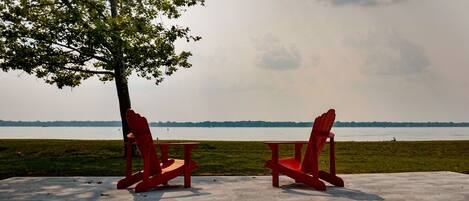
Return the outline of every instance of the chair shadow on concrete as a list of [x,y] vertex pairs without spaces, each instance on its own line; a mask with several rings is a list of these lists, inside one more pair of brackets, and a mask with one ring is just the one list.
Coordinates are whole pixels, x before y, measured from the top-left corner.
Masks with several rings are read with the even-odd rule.
[[[8,191],[0,192],[0,200],[85,200],[95,200],[104,199],[111,194],[107,192],[107,189],[101,186],[114,186],[112,180],[99,178],[94,179],[82,178],[77,178],[69,177],[71,178],[51,177],[40,178],[28,177],[17,177],[8,179],[9,180],[8,185],[0,185],[0,189],[11,189]],[[16,188],[12,188],[13,184]]]
[[[168,185],[164,186],[159,186],[155,188],[154,188],[147,192],[135,193],[134,189],[132,188],[128,188],[129,193],[133,196],[133,201],[154,200],[170,199],[185,198],[196,197],[200,196],[209,195],[212,193],[201,191],[201,188],[196,188],[192,187],[190,188],[186,188],[185,189],[183,185]],[[169,194],[167,193],[171,194],[173,193],[176,195],[171,195],[163,197],[164,194]]]
[[376,201],[384,200],[384,198],[378,195],[344,187],[327,186],[326,191],[317,191],[303,184],[299,183],[295,183],[291,184],[285,185],[280,186],[284,193],[288,193],[292,194],[308,196],[324,196],[338,198],[345,198],[355,200],[378,200]]
[[211,193],[206,192],[199,188],[184,188],[183,185],[174,185],[162,186],[155,188],[148,192],[136,193],[133,188],[128,188],[128,194],[123,190],[119,190],[115,189],[116,181],[112,178],[95,178],[53,177],[39,178],[25,177],[9,178],[7,183],[0,183],[0,200],[52,200],[56,201],[67,200],[112,200],[116,199],[120,200],[130,198],[129,200],[141,201],[144,200],[156,200],[184,198],[189,198],[199,196],[211,195]]

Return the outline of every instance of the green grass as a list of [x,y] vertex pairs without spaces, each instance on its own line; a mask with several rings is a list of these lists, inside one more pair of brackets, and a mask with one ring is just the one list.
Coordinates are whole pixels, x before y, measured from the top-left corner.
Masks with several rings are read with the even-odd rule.
[[[122,141],[54,140],[0,140],[0,179],[16,176],[111,176],[124,174],[124,164],[125,160],[122,156]],[[469,141],[429,141],[425,142],[336,142],[337,173],[371,173],[421,171],[442,171],[469,172]],[[193,175],[269,175],[269,170],[263,167],[264,162],[270,158],[270,150],[261,142],[237,142],[204,141],[193,151],[193,158],[200,166]],[[281,156],[293,156],[293,146],[281,145]],[[170,156],[182,158],[182,147],[170,148]],[[323,169],[328,167],[328,153],[326,148],[322,155],[320,164]],[[142,161],[138,158],[134,164],[134,168],[142,168]]]

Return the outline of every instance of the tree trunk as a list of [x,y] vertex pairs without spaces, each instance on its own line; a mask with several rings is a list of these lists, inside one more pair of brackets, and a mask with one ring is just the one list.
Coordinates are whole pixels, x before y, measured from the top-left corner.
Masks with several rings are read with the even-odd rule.
[[[126,143],[128,142],[127,135],[130,131],[126,118],[126,114],[127,110],[131,108],[131,104],[130,99],[127,79],[126,70],[125,66],[123,62],[123,56],[121,38],[116,34],[113,38],[114,43],[113,62],[115,76],[114,79],[115,79],[116,87],[119,103],[121,120],[122,122],[122,130],[124,142],[124,156],[127,155],[127,148]],[[117,0],[109,0],[111,8],[111,16],[114,18],[118,16],[117,5]],[[136,146],[132,146],[132,155],[136,155],[137,151]],[[117,32],[117,30],[112,30]]]
[[[124,142],[124,156],[127,152],[127,148],[126,144],[128,140],[127,138],[127,134],[130,133],[130,129],[127,122],[126,118],[126,114],[127,110],[131,108],[131,105],[129,93],[127,79],[125,75],[124,74],[124,68],[122,64],[115,66],[115,79],[116,87],[119,103],[120,113],[122,124],[122,131]],[[133,153],[134,155],[134,150]]]

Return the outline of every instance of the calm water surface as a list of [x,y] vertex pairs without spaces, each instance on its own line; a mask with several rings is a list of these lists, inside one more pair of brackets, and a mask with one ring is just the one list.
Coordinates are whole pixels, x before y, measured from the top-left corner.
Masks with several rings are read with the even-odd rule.
[[[165,140],[211,140],[234,141],[257,141],[280,140],[307,140],[311,129],[309,128],[195,128],[191,127],[187,128],[165,128],[153,127],[151,129],[153,137]],[[438,128],[333,128],[333,132],[336,132],[336,141],[388,141],[395,138],[399,141],[415,141],[438,140],[469,140],[469,128],[442,127]],[[121,129],[117,127],[0,127],[0,139],[94,139],[92,140],[104,139],[108,140],[115,139],[122,139]]]

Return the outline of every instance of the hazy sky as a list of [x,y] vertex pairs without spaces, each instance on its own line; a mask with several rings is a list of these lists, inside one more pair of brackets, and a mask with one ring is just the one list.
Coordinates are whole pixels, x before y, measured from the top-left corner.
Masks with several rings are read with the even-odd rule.
[[[129,82],[132,104],[137,111],[147,116],[150,121],[257,120],[274,120],[311,121],[313,117],[329,108],[336,108],[339,121],[469,121],[469,1],[465,0],[295,0],[255,0],[208,0],[205,7],[191,8],[181,20],[182,24],[190,26],[194,34],[202,36],[202,40],[196,43],[180,43],[178,47],[191,50],[194,55],[191,59],[193,68],[180,70],[156,87],[152,81],[132,77]],[[104,84],[95,79],[87,80],[79,87],[60,90],[38,79],[19,72],[0,73],[0,119],[17,120],[119,120],[117,97],[113,81]]]

